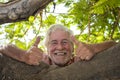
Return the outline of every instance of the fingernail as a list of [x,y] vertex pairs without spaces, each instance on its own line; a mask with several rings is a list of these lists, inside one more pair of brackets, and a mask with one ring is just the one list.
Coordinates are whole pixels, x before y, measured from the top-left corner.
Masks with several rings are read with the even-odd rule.
[[88,56],[87,55],[86,60],[90,60],[90,57]]

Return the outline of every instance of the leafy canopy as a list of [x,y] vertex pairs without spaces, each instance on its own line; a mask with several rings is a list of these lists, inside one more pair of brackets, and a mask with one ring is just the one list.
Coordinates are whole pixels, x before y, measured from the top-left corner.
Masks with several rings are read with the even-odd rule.
[[[106,40],[109,40],[120,41],[120,36],[119,38],[120,32],[120,0],[54,0],[54,2],[50,3],[47,7],[47,8],[42,11],[36,16],[30,16],[28,20],[28,21],[17,22],[15,23],[4,24],[0,26],[0,38],[1,44],[5,44],[12,43],[18,46],[23,49],[28,49],[32,44],[35,40],[36,36],[40,35],[41,37],[41,42],[39,47],[43,48],[42,45],[43,45],[43,41],[45,34],[46,30],[48,29],[51,24],[58,23],[63,24],[70,29],[72,29],[74,32],[76,36],[80,41],[88,43],[97,43],[102,42]],[[58,8],[56,7],[61,7],[60,5],[65,6],[61,8],[59,12],[57,10]],[[64,12],[63,9],[63,8],[67,8],[68,11]]]

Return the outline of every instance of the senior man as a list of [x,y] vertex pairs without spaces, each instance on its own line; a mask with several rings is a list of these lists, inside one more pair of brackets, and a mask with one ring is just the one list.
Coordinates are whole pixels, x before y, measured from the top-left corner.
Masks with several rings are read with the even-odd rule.
[[[117,43],[113,41],[109,41],[97,44],[86,44],[77,40],[74,36],[72,31],[67,28],[64,26],[60,24],[54,24],[52,25],[51,25],[46,34],[45,39],[45,45],[47,49],[47,53],[44,53],[40,48],[39,50],[38,45],[40,41],[40,37],[38,37],[33,45],[29,50],[23,50],[19,48],[14,45],[10,44],[12,45],[1,46],[0,48],[0,52],[4,55],[10,56],[11,57],[19,61],[25,62],[26,63],[30,65],[40,65],[38,64],[42,61],[50,65],[56,65],[62,67],[69,65],[74,62],[81,60],[90,60],[93,56],[101,51],[105,50],[111,47]],[[74,49],[74,45],[76,46]]]

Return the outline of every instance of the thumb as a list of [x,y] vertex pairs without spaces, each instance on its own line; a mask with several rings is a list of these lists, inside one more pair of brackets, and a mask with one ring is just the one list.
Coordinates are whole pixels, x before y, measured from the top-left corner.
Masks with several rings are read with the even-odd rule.
[[79,41],[74,37],[76,36],[72,36],[72,41],[73,41],[75,45],[79,45]]
[[40,42],[40,37],[39,35],[36,39],[36,40],[33,45],[33,46],[38,47],[38,45]]

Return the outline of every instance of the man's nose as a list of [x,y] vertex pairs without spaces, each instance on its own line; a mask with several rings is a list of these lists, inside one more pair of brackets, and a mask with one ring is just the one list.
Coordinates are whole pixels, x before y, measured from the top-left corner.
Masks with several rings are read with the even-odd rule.
[[64,47],[62,44],[58,44],[57,47],[58,50],[62,50]]

